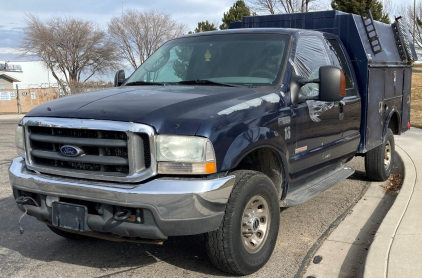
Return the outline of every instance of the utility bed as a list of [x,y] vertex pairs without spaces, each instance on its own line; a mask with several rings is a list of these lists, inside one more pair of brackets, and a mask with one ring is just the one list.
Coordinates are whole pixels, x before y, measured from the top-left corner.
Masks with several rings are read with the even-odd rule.
[[401,18],[397,18],[391,26],[374,20],[369,10],[360,15],[350,14],[334,10],[331,11],[287,14],[243,17],[243,21],[234,22],[230,24],[230,29],[251,28],[289,28],[315,30],[336,35],[341,39],[350,57],[358,82],[358,87],[362,102],[361,142],[357,153],[364,153],[382,143],[382,138],[386,130],[385,124],[396,114],[398,118],[392,120],[397,122],[397,126],[392,127],[395,134],[400,134],[410,129],[410,92],[411,88],[412,62],[418,59],[407,28]]

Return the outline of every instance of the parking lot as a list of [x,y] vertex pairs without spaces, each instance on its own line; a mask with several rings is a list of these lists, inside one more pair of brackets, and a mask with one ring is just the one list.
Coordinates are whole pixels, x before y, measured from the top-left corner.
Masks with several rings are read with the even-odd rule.
[[[21,236],[19,232],[18,220],[22,213],[15,205],[8,179],[8,168],[11,161],[16,155],[14,144],[14,131],[19,119],[0,119],[0,272],[2,277],[148,277],[208,277],[227,276],[212,266],[206,254],[202,235],[170,238],[162,246],[111,242],[98,239],[91,239],[79,241],[70,241],[54,234],[43,224],[28,216],[23,217],[22,223],[25,233]],[[276,248],[270,260],[265,267],[250,277],[298,277],[315,249],[348,212],[360,198],[369,184],[365,177],[362,158],[355,158],[348,164],[356,169],[356,174],[306,203],[297,207],[281,209],[280,231]]]

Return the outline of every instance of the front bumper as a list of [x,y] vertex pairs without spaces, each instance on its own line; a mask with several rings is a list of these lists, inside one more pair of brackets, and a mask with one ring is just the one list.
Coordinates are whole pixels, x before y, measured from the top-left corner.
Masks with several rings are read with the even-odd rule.
[[[160,178],[141,184],[123,184],[91,181],[87,180],[46,175],[27,170],[24,159],[15,157],[9,169],[9,178],[16,199],[23,192],[36,193],[39,199],[40,207],[26,205],[29,214],[44,222],[52,222],[52,209],[46,205],[46,196],[92,202],[103,207],[100,214],[88,214],[87,225],[91,232],[104,233],[126,237],[162,240],[170,236],[190,235],[204,233],[218,229],[224,215],[226,204],[234,184],[234,176],[229,176],[213,179],[200,179]],[[118,222],[113,219],[113,210],[117,207],[140,209],[144,212],[144,223],[138,223]],[[23,205],[18,205],[19,209],[24,210]]]

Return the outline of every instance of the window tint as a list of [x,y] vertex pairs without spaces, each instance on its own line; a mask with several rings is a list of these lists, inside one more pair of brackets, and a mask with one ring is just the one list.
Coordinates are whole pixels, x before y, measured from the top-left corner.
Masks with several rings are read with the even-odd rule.
[[[353,84],[349,67],[343,52],[337,40],[330,39],[329,38],[328,43],[334,65],[339,66],[343,71],[345,75],[346,85],[346,89],[354,88]],[[348,92],[346,92],[346,96],[351,96],[348,94],[356,95],[356,93]]]

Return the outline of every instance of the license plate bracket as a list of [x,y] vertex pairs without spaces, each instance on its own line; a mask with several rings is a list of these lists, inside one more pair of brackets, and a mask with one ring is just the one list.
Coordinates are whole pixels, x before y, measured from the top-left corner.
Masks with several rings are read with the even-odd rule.
[[82,232],[86,230],[87,226],[87,208],[86,206],[67,203],[59,202],[52,202],[52,224],[57,227],[62,228],[78,231]]

